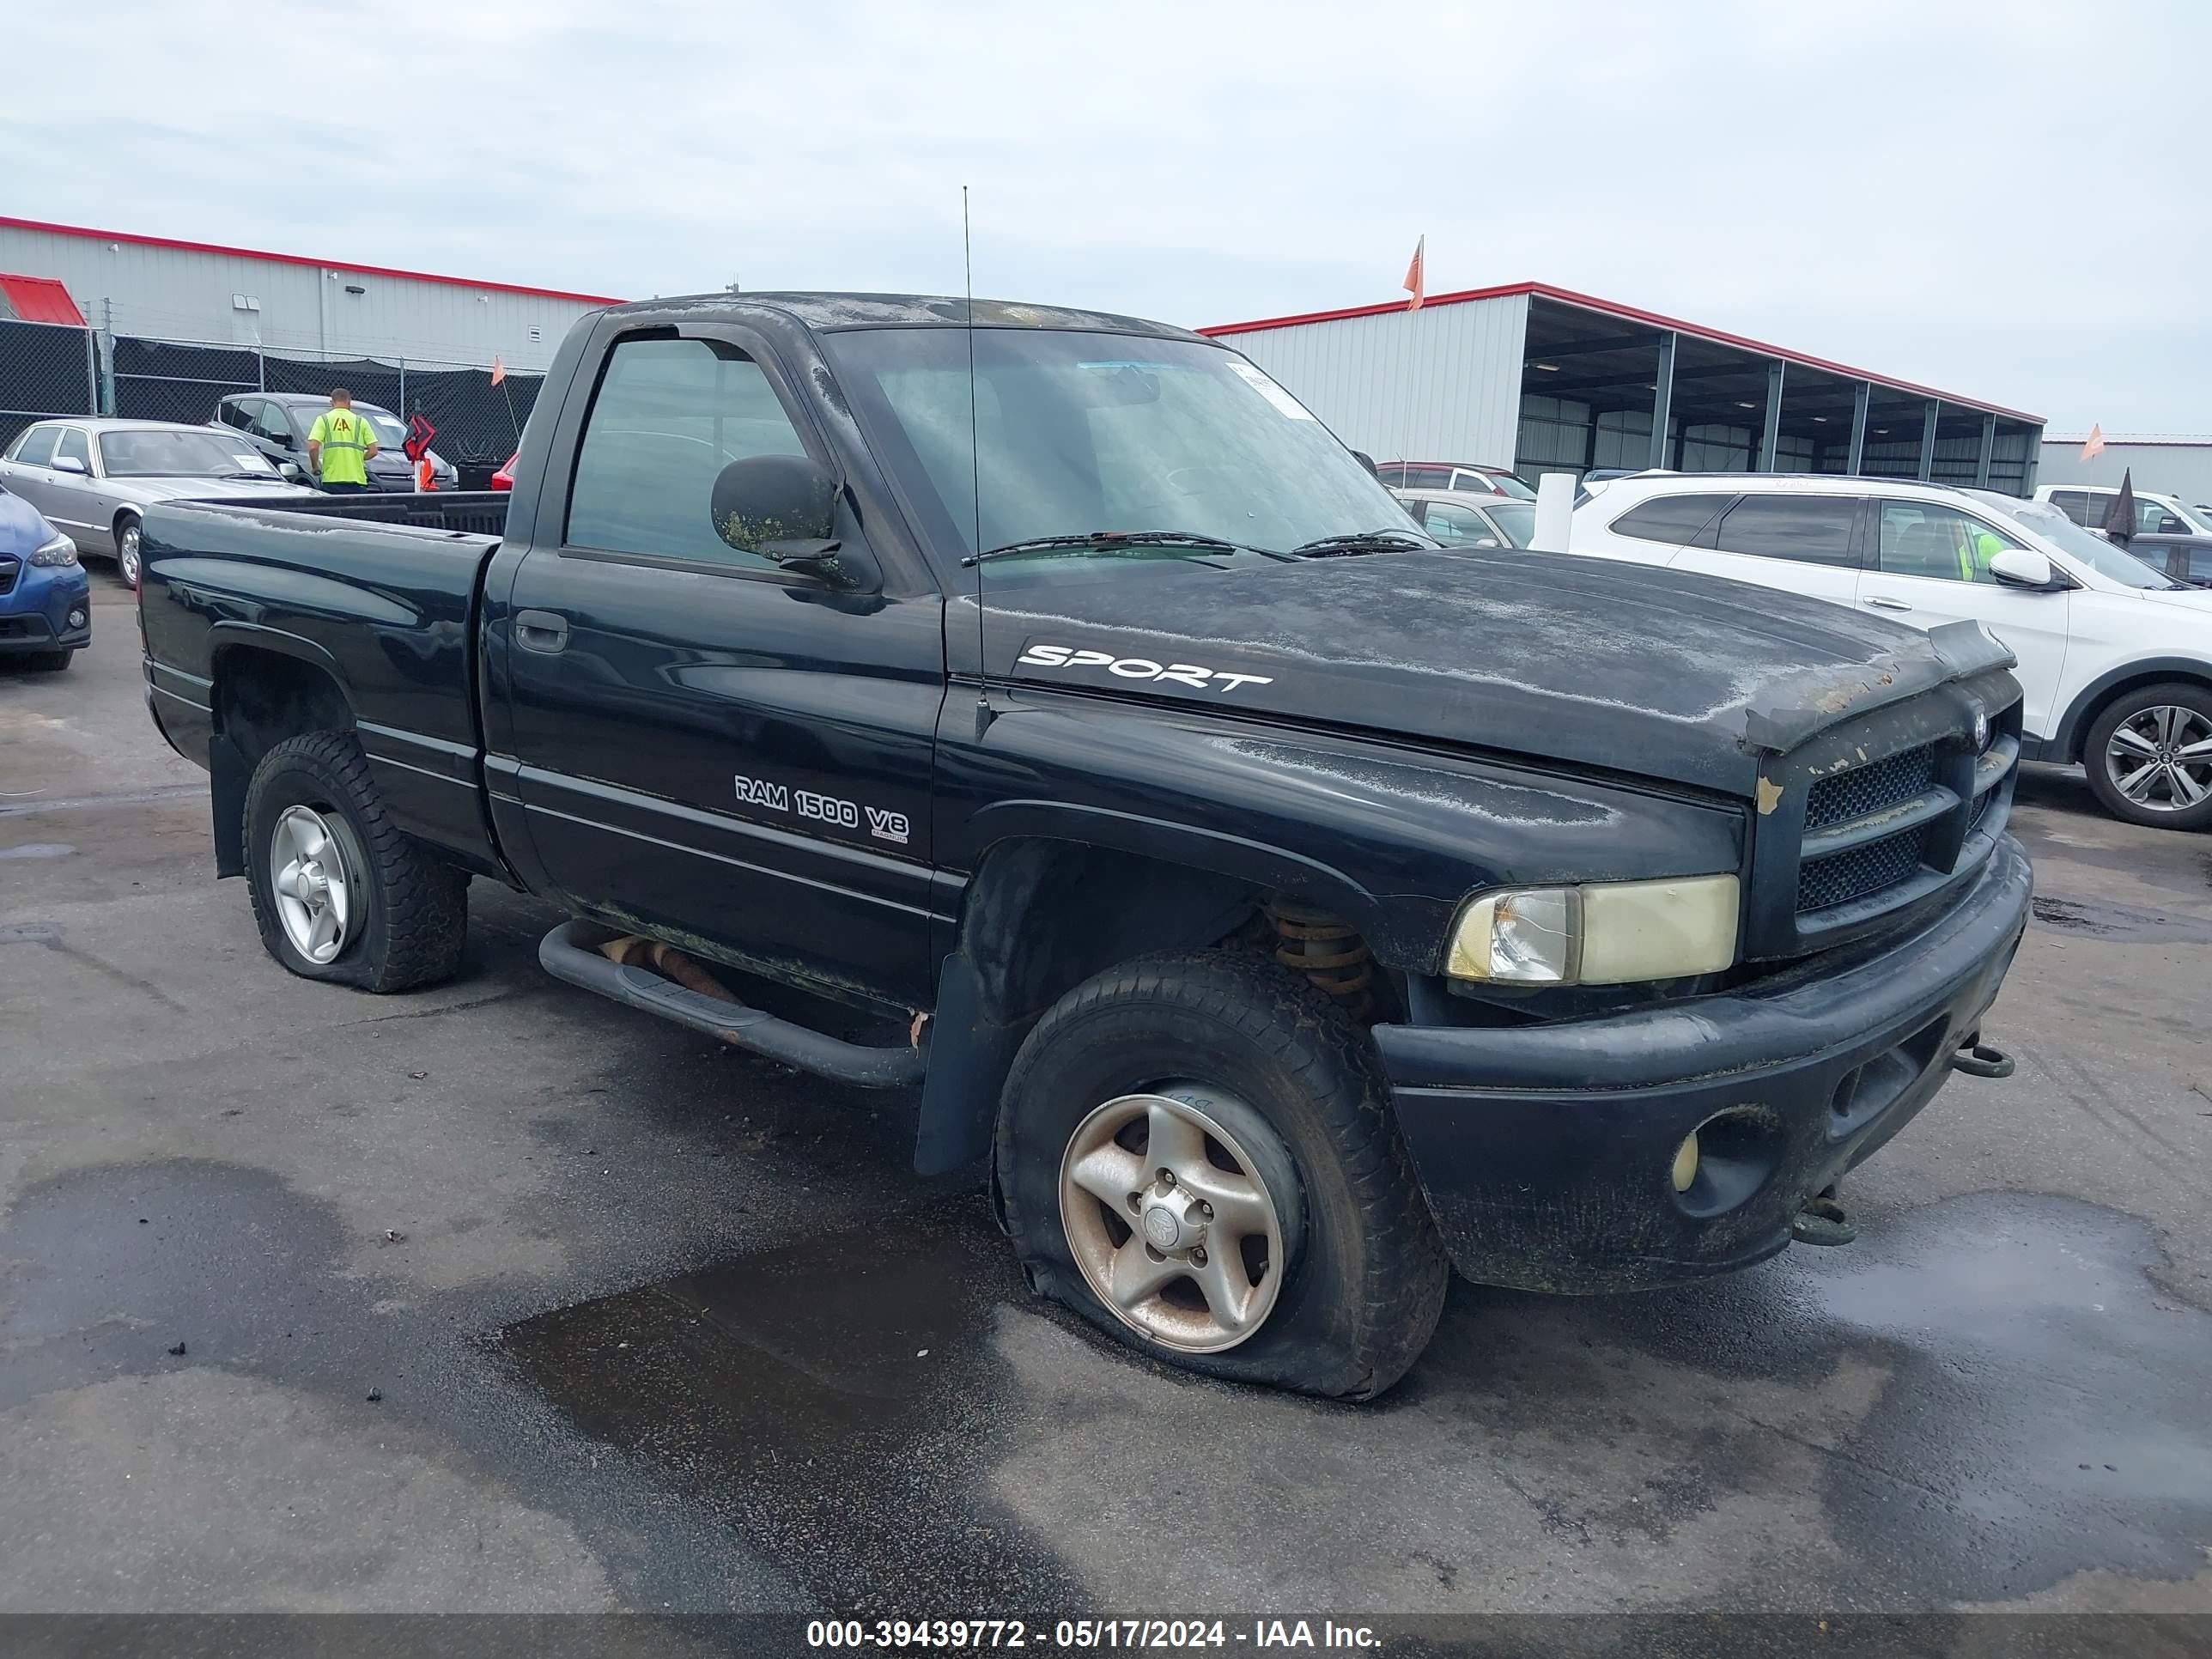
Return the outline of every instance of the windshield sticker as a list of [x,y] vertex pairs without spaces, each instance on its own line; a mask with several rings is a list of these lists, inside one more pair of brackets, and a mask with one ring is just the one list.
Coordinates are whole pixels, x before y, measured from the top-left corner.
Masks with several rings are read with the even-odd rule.
[[266,465],[259,456],[234,453],[233,459],[243,468],[249,470],[257,470]]
[[1261,394],[1272,405],[1289,418],[1311,422],[1315,417],[1283,388],[1250,362],[1231,356],[1227,363],[1230,369]]
[[1119,678],[1151,683],[1167,682],[1200,690],[1231,692],[1245,684],[1273,684],[1272,677],[1233,672],[1182,663],[1164,663],[1139,657],[1117,658],[1109,653],[1049,643],[1030,645],[1017,659],[1019,665],[1075,669],[1101,669]]

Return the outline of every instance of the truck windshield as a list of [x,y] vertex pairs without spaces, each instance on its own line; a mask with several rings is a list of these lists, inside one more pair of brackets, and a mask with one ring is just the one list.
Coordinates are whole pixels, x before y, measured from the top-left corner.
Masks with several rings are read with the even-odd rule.
[[[1425,544],[1397,501],[1308,411],[1241,356],[1194,342],[1081,331],[982,328],[974,331],[973,428],[968,331],[935,328],[857,331],[829,335],[826,346],[874,447],[942,547],[968,552],[981,549],[1099,532],[1182,532],[1280,552],[1329,537],[1385,530]],[[1099,551],[994,563],[993,573],[1059,580],[1066,575],[1193,568],[1189,558],[1132,558],[1102,543]],[[1208,562],[1261,565],[1260,553],[1208,551]]]

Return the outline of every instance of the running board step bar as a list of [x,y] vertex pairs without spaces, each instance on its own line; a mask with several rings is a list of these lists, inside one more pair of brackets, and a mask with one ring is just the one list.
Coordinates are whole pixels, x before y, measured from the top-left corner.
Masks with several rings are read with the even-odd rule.
[[588,943],[609,932],[592,923],[573,920],[552,930],[541,941],[538,953],[543,969],[559,980],[723,1040],[814,1075],[863,1087],[893,1087],[921,1085],[927,1065],[925,1049],[854,1044],[739,1003],[724,1002],[684,988],[640,967],[616,963]]

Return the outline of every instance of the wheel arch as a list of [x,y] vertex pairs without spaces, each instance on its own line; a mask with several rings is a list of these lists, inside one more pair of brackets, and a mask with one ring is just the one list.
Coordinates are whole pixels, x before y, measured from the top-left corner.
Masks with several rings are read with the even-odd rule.
[[355,710],[335,659],[313,641],[252,624],[224,622],[211,629],[210,664],[213,730],[209,744],[213,832],[218,878],[246,873],[240,848],[247,786],[261,758],[280,742],[310,731],[356,729]]
[[1108,825],[1124,815],[1044,812],[996,815],[1006,832],[988,844],[964,894],[957,940],[940,966],[930,1057],[916,1140],[915,1167],[938,1174],[969,1164],[988,1153],[1000,1091],[1020,1043],[1038,1018],[1066,992],[1116,963],[1151,952],[1212,945],[1247,926],[1270,895],[1287,892],[1334,909],[1346,900],[1346,884],[1314,881],[1310,863],[1279,854],[1240,860],[1222,836],[1162,837],[1144,832],[1150,820],[1123,820],[1117,833]]
[[2106,707],[2118,696],[2153,684],[2179,682],[2212,693],[2212,662],[2203,659],[2158,657],[2121,665],[2093,681],[2075,696],[2058,724],[2041,757],[2066,763],[2081,762],[2087,732]]

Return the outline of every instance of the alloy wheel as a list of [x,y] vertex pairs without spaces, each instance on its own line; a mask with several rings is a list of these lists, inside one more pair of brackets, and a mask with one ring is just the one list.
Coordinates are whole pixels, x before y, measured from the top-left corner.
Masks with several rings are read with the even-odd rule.
[[1170,1085],[1155,1092],[1123,1095],[1095,1108],[1076,1127],[1065,1151],[1059,1184],[1062,1224],[1074,1259],[1099,1300],[1125,1323],[1164,1347],[1187,1352],[1214,1352],[1234,1347],[1257,1333],[1274,1307],[1283,1276],[1285,1251],[1277,1203],[1251,1154],[1220,1121],[1222,1096],[1198,1086]]
[[360,860],[351,854],[349,834],[311,807],[295,805],[281,814],[272,832],[269,866],[279,919],[294,949],[313,964],[328,964],[340,954],[357,927],[363,894]]
[[2149,812],[2179,812],[2196,806],[2212,796],[2212,719],[2191,708],[2167,704],[2147,707],[2129,715],[2112,729],[2103,760],[2111,783],[2126,800]]

